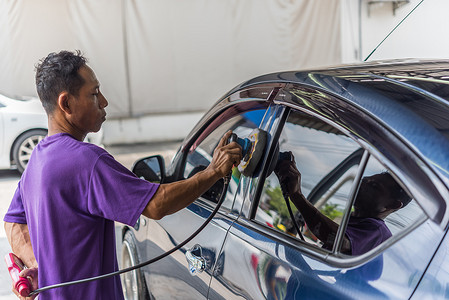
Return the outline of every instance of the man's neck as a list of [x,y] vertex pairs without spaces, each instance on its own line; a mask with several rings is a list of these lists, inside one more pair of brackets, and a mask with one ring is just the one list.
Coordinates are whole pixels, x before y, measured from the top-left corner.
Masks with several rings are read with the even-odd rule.
[[88,133],[83,133],[64,122],[60,122],[59,123],[58,118],[50,117],[48,119],[48,136],[49,136],[60,133],[67,133],[74,137],[76,139],[80,141],[84,140],[87,134]]
[[384,219],[386,217],[381,214],[376,214],[368,213],[368,214],[355,211],[350,215],[357,218],[367,218]]

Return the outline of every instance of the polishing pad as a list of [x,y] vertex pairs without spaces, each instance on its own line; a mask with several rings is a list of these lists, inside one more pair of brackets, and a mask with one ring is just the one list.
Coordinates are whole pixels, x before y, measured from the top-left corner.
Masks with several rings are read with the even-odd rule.
[[255,170],[260,160],[263,155],[264,151],[267,141],[267,133],[259,128],[255,128],[248,137],[248,138],[251,143],[251,148],[248,155],[245,155],[238,167],[238,170],[245,176],[251,176]]

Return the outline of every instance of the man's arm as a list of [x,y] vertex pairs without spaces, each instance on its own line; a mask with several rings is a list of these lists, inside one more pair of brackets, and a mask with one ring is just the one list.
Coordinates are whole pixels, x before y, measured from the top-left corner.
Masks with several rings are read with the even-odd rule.
[[[32,291],[38,289],[38,265],[34,255],[32,247],[27,224],[4,222],[5,231],[13,252],[15,255],[19,257],[28,269],[23,270],[18,276],[31,278]],[[20,296],[14,287],[12,290],[20,300],[36,299],[37,294],[29,298]]]
[[38,266],[33,251],[30,238],[27,224],[12,223],[8,222],[4,222],[5,231],[10,245],[13,252],[15,254],[19,257],[28,268],[36,267]]
[[226,144],[232,132],[230,131],[223,136],[214,152],[212,161],[206,169],[196,174],[190,178],[181,181],[165,184],[161,184],[156,192],[145,208],[142,214],[150,218],[158,220],[165,216],[176,212],[190,204],[205,192],[219,179],[229,174],[233,166],[239,164],[242,157],[242,151],[240,146],[235,142]]

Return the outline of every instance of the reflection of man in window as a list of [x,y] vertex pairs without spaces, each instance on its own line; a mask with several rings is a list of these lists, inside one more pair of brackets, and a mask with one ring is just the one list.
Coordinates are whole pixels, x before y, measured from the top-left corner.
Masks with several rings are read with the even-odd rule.
[[[366,252],[393,236],[383,220],[390,214],[403,207],[409,203],[411,199],[408,195],[393,178],[389,173],[383,173],[363,178],[354,205],[354,210],[349,220],[343,241],[341,252],[353,255],[359,255]],[[290,198],[302,215],[312,233],[323,242],[323,248],[332,249],[332,247],[339,225],[324,215],[306,199],[301,190],[301,173],[297,170],[295,161],[282,160],[276,168],[275,172],[283,188],[287,189]]]

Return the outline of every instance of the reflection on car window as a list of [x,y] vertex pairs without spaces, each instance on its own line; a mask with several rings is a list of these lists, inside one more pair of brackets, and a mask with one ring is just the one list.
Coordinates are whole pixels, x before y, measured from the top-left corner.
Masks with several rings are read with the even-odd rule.
[[373,157],[371,156],[364,173],[360,185],[350,216],[346,231],[345,236],[350,241],[350,249],[347,253],[355,256],[365,253],[386,241],[393,236],[398,234],[425,217],[424,213],[417,204],[402,186],[398,182],[390,172]]
[[[249,135],[253,129],[257,128],[263,118],[266,108],[259,105],[252,110],[243,113],[242,110],[236,109],[236,106],[230,108],[221,115],[228,116],[228,119],[223,119],[223,123],[212,129],[209,128],[204,131],[210,130],[210,133],[193,149],[188,154],[184,171],[184,178],[188,178],[207,167],[212,160],[213,152],[222,136],[230,129],[240,137],[245,137]],[[239,182],[240,174],[237,168],[233,168],[232,180],[229,185],[226,197],[222,207],[232,210],[232,206]],[[221,179],[210,189],[206,193],[202,195],[202,198],[218,203],[223,187],[223,180]],[[229,113],[229,111],[235,111],[235,113]]]
[[[294,160],[294,166],[301,176],[300,181],[300,190],[311,205],[310,214],[315,210],[320,212],[334,222],[337,230],[344,212],[362,153],[359,145],[336,129],[319,119],[298,111],[291,111],[279,139],[279,152],[290,152]],[[278,176],[274,172],[266,179],[256,215],[255,220],[265,225],[290,235],[300,237],[294,225],[285,202]],[[327,249],[332,247],[336,235],[331,233],[324,242],[318,238],[306,220],[310,215],[302,215],[291,201],[292,212],[302,235],[306,242],[321,247],[325,244]]]
[[[279,145],[281,155],[272,174],[266,179],[255,219],[259,223],[295,237],[315,246],[328,251],[334,251],[353,256],[361,255],[373,249],[426,217],[424,213],[392,173],[385,168],[376,158],[370,156],[359,183],[354,182],[364,150],[350,138],[319,120],[298,112],[291,112],[281,133]],[[346,228],[341,240],[341,244],[335,245],[336,237],[343,219],[347,220]],[[351,193],[355,186],[359,187],[352,202]],[[285,198],[290,198],[291,214],[289,210]]]

